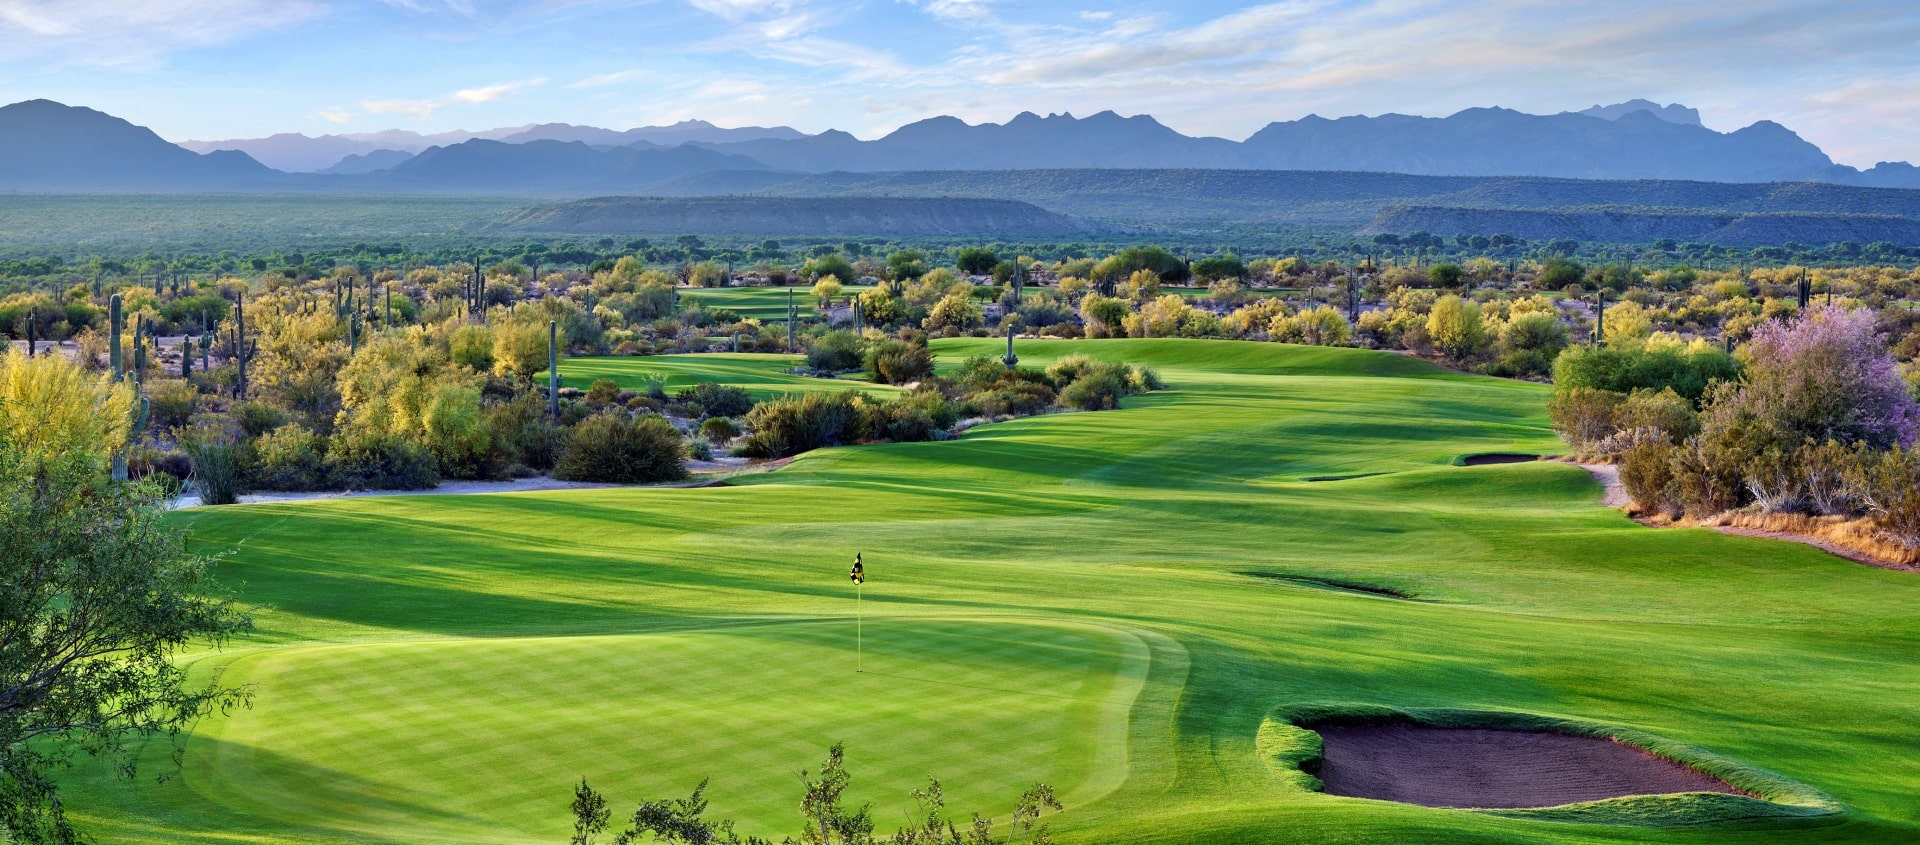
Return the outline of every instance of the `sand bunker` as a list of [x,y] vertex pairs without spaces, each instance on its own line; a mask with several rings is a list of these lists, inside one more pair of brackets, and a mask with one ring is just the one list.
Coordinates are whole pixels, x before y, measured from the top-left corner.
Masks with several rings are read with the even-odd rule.
[[1530,462],[1539,460],[1540,456],[1532,454],[1502,453],[1485,453],[1465,456],[1462,460],[1463,466],[1476,466]]
[[1436,728],[1402,724],[1370,726],[1307,726],[1322,736],[1325,758],[1318,773],[1327,794],[1402,802],[1433,807],[1500,809],[1545,807],[1626,796],[1692,792],[1740,793],[1725,782],[1642,750],[1604,738],[1516,730]]

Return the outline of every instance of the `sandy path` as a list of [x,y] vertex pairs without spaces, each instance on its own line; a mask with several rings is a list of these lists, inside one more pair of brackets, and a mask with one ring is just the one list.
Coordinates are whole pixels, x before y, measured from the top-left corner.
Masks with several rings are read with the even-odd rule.
[[1619,479],[1619,470],[1617,466],[1608,464],[1578,464],[1602,484],[1604,489],[1602,502],[1609,507],[1624,509],[1631,505],[1631,500]]
[[1312,727],[1324,740],[1324,762],[1319,773],[1327,794],[1388,800],[1434,807],[1485,808],[1537,808],[1626,796],[1697,792],[1739,793],[1721,780],[1640,749],[1602,738],[1540,732],[1485,729],[1448,729],[1409,725]]

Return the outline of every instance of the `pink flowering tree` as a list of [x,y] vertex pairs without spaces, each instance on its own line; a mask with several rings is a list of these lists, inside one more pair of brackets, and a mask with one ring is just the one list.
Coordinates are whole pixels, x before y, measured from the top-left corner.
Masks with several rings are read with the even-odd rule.
[[1790,321],[1772,320],[1755,331],[1748,349],[1749,364],[1738,404],[1814,444],[1831,440],[1846,445],[1861,443],[1876,449],[1911,445],[1920,431],[1920,407],[1900,375],[1883,339],[1876,332],[1874,316],[1867,310],[1850,311],[1835,307],[1814,307]]

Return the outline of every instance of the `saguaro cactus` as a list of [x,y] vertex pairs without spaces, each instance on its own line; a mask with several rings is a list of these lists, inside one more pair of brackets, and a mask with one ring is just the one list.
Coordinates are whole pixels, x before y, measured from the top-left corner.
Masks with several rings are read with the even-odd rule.
[[27,326],[27,338],[28,342],[27,355],[30,359],[35,357],[37,352],[37,307],[30,307]]
[[557,371],[557,321],[549,321],[549,370],[548,389],[550,404],[550,413],[553,419],[557,421],[559,416],[559,404],[558,399],[559,379]]
[[236,401],[246,399],[248,363],[257,351],[259,341],[247,335],[244,317],[244,295],[236,296],[234,324],[227,337],[227,354],[236,363],[236,379],[234,393]]
[[121,335],[123,330],[122,297],[116,293],[109,299],[109,355],[113,381],[118,382],[124,378],[123,360]]
[[1006,366],[1010,369],[1016,366],[1019,360],[1015,354],[1014,349],[1014,326],[1012,322],[1008,322],[1006,329],[1006,338],[1007,350],[1003,359]]

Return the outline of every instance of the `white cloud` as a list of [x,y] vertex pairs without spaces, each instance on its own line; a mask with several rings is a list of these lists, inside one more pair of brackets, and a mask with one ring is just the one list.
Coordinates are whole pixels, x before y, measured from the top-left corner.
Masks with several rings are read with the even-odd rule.
[[362,110],[368,114],[401,114],[416,120],[423,120],[429,117],[439,108],[441,104],[428,100],[384,99],[364,101],[360,104]]
[[311,19],[323,13],[327,7],[318,0],[71,0],[0,0],[0,55],[11,61],[51,58],[56,64],[131,65],[149,64],[179,50],[218,45]]
[[647,77],[650,72],[640,69],[631,69],[600,74],[581,79],[565,86],[570,89],[589,89],[610,86]]
[[514,82],[502,83],[477,88],[458,90],[453,95],[454,99],[467,103],[485,103],[499,100],[517,91],[527,88],[537,87],[545,84],[547,80],[543,77]]
[[309,116],[337,124],[349,123],[353,118],[353,114],[345,110],[337,109],[322,109]]
[[783,15],[795,8],[803,0],[686,0],[692,7],[716,16],[730,23],[736,23],[750,18]]

